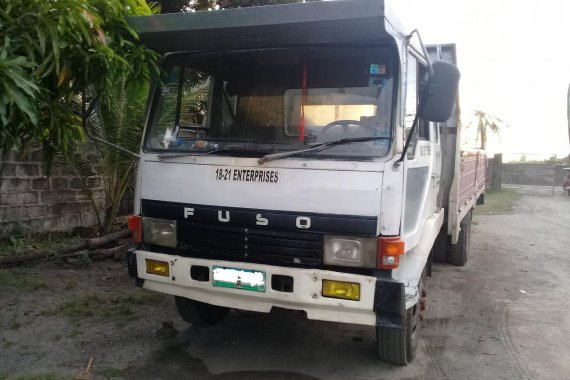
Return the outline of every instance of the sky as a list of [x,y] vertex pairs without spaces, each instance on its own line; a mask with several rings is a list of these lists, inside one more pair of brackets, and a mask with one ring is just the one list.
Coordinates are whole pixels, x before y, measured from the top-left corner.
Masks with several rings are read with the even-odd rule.
[[567,110],[567,93],[570,82],[570,0],[393,0],[388,2],[406,28],[418,28],[425,43],[448,43],[453,42],[457,44],[458,65],[461,71],[460,94],[463,124],[468,124],[473,110],[482,110],[498,117],[509,125],[489,147],[491,151],[513,153],[531,153],[546,155],[556,154],[560,157],[568,155],[569,149]]

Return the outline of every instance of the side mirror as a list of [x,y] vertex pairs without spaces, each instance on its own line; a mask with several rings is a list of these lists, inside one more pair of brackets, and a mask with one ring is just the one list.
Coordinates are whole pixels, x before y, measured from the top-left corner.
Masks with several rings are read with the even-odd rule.
[[428,121],[437,122],[444,122],[448,120],[453,110],[457,96],[460,73],[458,69],[455,65],[442,61],[437,61],[433,63],[433,73],[428,82],[424,92],[425,100],[420,113],[421,118]]

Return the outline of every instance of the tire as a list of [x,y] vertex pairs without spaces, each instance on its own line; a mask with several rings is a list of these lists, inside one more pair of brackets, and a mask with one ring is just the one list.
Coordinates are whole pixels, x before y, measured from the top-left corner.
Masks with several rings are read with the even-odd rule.
[[434,262],[439,263],[447,263],[449,260],[448,237],[446,230],[446,224],[444,223],[434,243],[432,250],[432,257]]
[[406,311],[406,318],[403,329],[392,328],[379,326],[376,329],[378,354],[381,361],[392,364],[401,365],[407,365],[411,363],[415,356],[421,335],[420,300],[422,296],[425,283],[425,271],[420,281],[420,285],[418,303]]
[[461,222],[460,226],[461,230],[459,233],[457,244],[451,244],[450,255],[450,261],[453,265],[460,266],[465,266],[467,262],[470,248],[471,234],[471,227],[472,211],[470,211],[464,218]]
[[180,315],[185,321],[190,323],[195,326],[206,327],[220,323],[228,314],[230,309],[226,307],[217,306],[181,297],[175,296],[175,301],[177,309]]

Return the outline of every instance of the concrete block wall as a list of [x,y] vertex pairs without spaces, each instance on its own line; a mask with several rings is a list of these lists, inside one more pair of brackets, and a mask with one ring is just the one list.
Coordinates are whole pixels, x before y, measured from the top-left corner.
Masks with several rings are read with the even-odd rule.
[[535,186],[552,186],[556,184],[556,170],[554,165],[538,163],[503,163],[502,171],[503,183],[510,184],[537,185]]
[[[45,176],[41,152],[34,152],[25,158],[21,158],[16,151],[10,151],[0,155],[0,238],[5,238],[16,232],[35,232],[70,231],[78,227],[88,227],[97,225],[96,215],[88,193],[84,188],[81,178],[74,174],[73,170],[63,165],[54,165],[50,177]],[[88,186],[94,190],[94,197],[100,208],[104,200],[104,190],[102,180],[98,175],[88,178]],[[91,160],[95,166],[97,160]]]

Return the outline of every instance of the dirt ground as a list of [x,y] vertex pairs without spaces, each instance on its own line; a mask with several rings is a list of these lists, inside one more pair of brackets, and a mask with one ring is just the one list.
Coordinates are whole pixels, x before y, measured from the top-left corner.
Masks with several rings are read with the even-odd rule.
[[53,261],[0,271],[0,379],[50,379],[71,378],[83,368],[90,357],[94,358],[93,371],[97,378],[158,379],[511,379],[563,379],[570,373],[570,255],[570,198],[523,197],[512,211],[499,214],[477,214],[474,219],[471,253],[467,266],[436,265],[428,285],[428,305],[418,355],[412,365],[405,367],[387,365],[376,360],[374,332],[372,328],[306,320],[301,313],[280,311],[267,315],[245,315],[234,312],[219,326],[202,330],[189,326],[178,317],[171,297],[151,293],[135,288],[122,263],[107,261],[94,263]]

